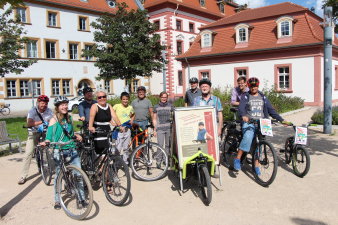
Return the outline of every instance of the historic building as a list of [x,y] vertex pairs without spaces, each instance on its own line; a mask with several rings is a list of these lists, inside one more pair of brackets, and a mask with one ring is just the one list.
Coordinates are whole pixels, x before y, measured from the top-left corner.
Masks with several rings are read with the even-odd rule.
[[[186,77],[198,75],[199,78],[208,77],[212,82],[214,87],[233,87],[236,83],[237,76],[258,77],[261,81],[261,87],[273,87],[286,95],[302,97],[307,105],[323,105],[323,75],[324,57],[322,19],[306,8],[289,2],[286,2],[254,9],[248,9],[201,27],[198,35],[189,50],[175,58],[182,62],[182,72],[183,80],[187,80]],[[334,102],[338,102],[338,40],[334,34],[333,47],[333,94],[332,98]]]

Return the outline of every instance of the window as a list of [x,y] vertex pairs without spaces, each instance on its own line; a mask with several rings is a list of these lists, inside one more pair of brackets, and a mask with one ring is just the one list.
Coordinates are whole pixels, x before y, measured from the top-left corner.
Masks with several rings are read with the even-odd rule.
[[292,64],[277,64],[279,65],[275,65],[275,87],[278,91],[287,92],[292,92]]
[[242,76],[246,77],[247,75],[247,70],[245,69],[238,69],[237,71],[238,77]]
[[281,35],[282,37],[286,36],[290,36],[290,22],[288,21],[285,21],[281,22]]
[[33,96],[37,97],[38,96],[42,94],[41,85],[41,81],[39,80],[34,80],[32,81],[33,87]]
[[236,42],[237,44],[242,43],[248,42],[249,38],[249,29],[250,25],[246,24],[241,24],[237,25],[234,29],[236,30]]
[[30,58],[36,58],[38,57],[37,42],[39,41],[35,40],[29,40],[27,43],[27,57]]
[[72,94],[70,92],[70,80],[62,80],[62,85],[63,95],[68,95]]
[[246,42],[247,40],[246,29],[244,28],[240,28],[239,31],[239,42]]
[[177,54],[179,55],[182,54],[182,41],[177,41],[176,44],[177,49],[175,50],[177,50]]
[[179,70],[178,73],[178,84],[179,86],[183,86],[183,75],[182,70]]
[[194,33],[195,32],[194,23],[189,23],[189,32]]
[[224,4],[223,3],[219,3],[219,9],[221,13],[224,13]]
[[209,79],[209,72],[201,72],[201,78],[204,79]]
[[111,81],[107,80],[104,82],[104,89],[109,93],[111,93],[110,82]]
[[48,58],[55,59],[56,57],[56,42],[50,41],[46,41],[46,58]]
[[16,97],[16,80],[7,80],[7,97]]
[[137,79],[133,79],[132,82],[132,89],[133,93],[136,93],[137,91],[138,86],[139,88],[139,80]]
[[53,12],[48,12],[48,26],[52,26],[55,27],[57,26],[57,13]]
[[158,20],[153,22],[155,23],[154,24],[155,28],[157,31],[160,30],[160,21]]
[[78,55],[78,44],[74,43],[70,43],[69,46],[69,59],[76,60],[79,58]]
[[[91,56],[85,56],[85,60],[89,61],[93,60],[93,57]],[[89,50],[94,46],[91,45],[85,45],[85,50]]]
[[199,77],[198,76],[199,80],[205,78],[211,80],[211,70],[200,70],[198,71]]
[[202,48],[207,47],[211,47],[211,33],[206,33],[202,35]]
[[180,30],[181,32],[182,28],[182,21],[180,20],[176,20],[176,30]]
[[20,94],[22,97],[26,97],[29,96],[29,93],[28,80],[20,80]]
[[19,21],[23,23],[27,23],[28,21],[27,22],[26,8],[25,8],[20,7],[16,9],[16,14]]
[[60,94],[60,80],[52,80],[52,95],[55,96],[59,96]]
[[203,7],[205,7],[205,0],[200,0],[200,5]]
[[107,0],[107,3],[110,8],[115,8],[116,6],[116,1],[114,0]]
[[237,79],[242,76],[247,78],[248,80],[249,76],[249,67],[235,67],[234,70],[234,87],[238,86],[237,85]]
[[81,31],[89,31],[89,21],[88,17],[80,16],[79,15],[78,22],[79,22],[78,26],[78,30]]
[[289,87],[289,67],[281,67],[279,68],[278,69],[278,73],[279,85],[279,89],[289,89],[290,85]]
[[278,31],[278,38],[292,37],[292,33],[293,19],[294,21],[293,17],[288,16],[284,16],[276,20]]

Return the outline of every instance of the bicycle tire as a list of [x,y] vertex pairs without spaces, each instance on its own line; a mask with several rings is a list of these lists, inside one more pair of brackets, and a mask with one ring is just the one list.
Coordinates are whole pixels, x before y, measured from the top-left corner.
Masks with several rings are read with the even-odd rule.
[[201,189],[202,198],[205,205],[209,205],[211,203],[212,197],[212,193],[211,180],[209,172],[206,166],[205,165],[201,165],[199,168],[199,170],[200,180],[199,178],[200,183],[199,185]]
[[225,167],[227,167],[229,169],[233,169],[233,161],[236,157],[238,152],[238,144],[239,146],[238,137],[235,135],[237,134],[230,133],[232,134],[228,134],[226,138],[224,147],[223,152],[223,160]]
[[127,200],[130,194],[131,180],[128,166],[119,155],[117,156],[113,156],[107,159],[104,166],[102,177],[102,184],[103,190],[108,201],[114,205],[118,206],[122,206]]
[[285,158],[285,163],[288,164],[291,162],[291,152],[293,145],[293,138],[295,137],[288,137],[285,142],[285,152],[284,150]]
[[[310,167],[310,157],[309,153],[303,146],[299,145],[297,145],[294,150],[292,156],[292,162],[293,170],[296,176],[300,177],[304,177],[309,171]],[[305,161],[305,166],[304,170],[300,170],[299,167],[300,165],[304,166],[304,159]]]
[[[62,208],[66,214],[68,216],[76,220],[82,220],[86,218],[90,212],[93,204],[93,193],[91,185],[89,180],[87,176],[84,171],[77,167],[72,165],[66,166],[66,171],[69,181],[68,183],[65,179],[65,173],[60,173],[57,179],[56,184],[56,190],[59,195],[59,200]],[[82,206],[83,211],[79,214],[75,214],[71,211],[70,207],[74,204],[76,208],[81,210],[79,200],[80,196],[81,188],[83,188],[83,191],[86,203],[87,203],[85,207]],[[77,180],[79,182],[73,182]],[[78,185],[84,185],[82,187]],[[62,194],[66,194],[63,197]],[[82,180],[82,184],[81,183]]]
[[33,155],[34,159],[35,158],[39,174],[41,174],[41,157],[40,152],[38,148],[39,147],[35,147]]
[[166,176],[168,169],[168,155],[166,151],[162,147],[156,143],[151,142],[147,144],[146,143],[141,145],[134,149],[132,153],[130,162],[132,171],[136,178],[143,181],[153,181],[158,180]]
[[9,115],[10,113],[10,108],[5,107],[1,109],[1,114],[5,115]]
[[40,166],[42,178],[44,182],[47,186],[49,186],[51,182],[52,176],[51,160],[49,155],[48,150],[47,148],[39,148],[40,162]]
[[[276,176],[277,172],[278,164],[278,158],[273,146],[268,142],[264,141],[262,141],[258,144],[258,148],[255,151],[252,157],[252,167],[254,176],[256,181],[262,186],[266,187],[270,185],[274,180]],[[255,161],[259,159],[261,175],[259,176],[256,174],[255,169]]]

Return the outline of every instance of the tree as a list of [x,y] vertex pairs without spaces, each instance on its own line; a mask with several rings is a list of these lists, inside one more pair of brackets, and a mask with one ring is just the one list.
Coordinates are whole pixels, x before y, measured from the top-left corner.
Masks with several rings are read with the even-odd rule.
[[161,71],[163,60],[161,56],[161,52],[164,48],[160,43],[160,36],[154,33],[157,27],[148,20],[146,11],[138,10],[127,11],[127,5],[124,3],[118,5],[118,9],[115,15],[106,14],[98,18],[97,21],[90,23],[96,30],[94,33],[94,40],[96,43],[88,50],[83,50],[83,56],[97,57],[95,65],[100,69],[98,79],[110,80],[113,79],[131,79],[137,76],[151,76],[152,71]]
[[336,25],[335,28],[335,33],[338,33],[338,23],[337,25],[338,21],[338,1],[336,0],[325,0],[323,1],[324,5],[323,3],[323,9],[326,6],[331,6],[333,10],[332,17],[333,15],[333,19]]
[[23,0],[0,0],[0,8],[3,9],[4,5],[8,4],[7,3],[12,5],[13,6],[20,6],[18,5],[23,4]]
[[25,34],[24,30],[23,25],[16,19],[11,18],[12,8],[8,8],[4,13],[0,15],[0,76],[2,77],[8,73],[13,73],[19,74],[26,68],[33,64],[36,60],[26,60],[20,59],[18,52],[19,50],[24,49],[24,45],[28,42],[28,38],[21,38]]

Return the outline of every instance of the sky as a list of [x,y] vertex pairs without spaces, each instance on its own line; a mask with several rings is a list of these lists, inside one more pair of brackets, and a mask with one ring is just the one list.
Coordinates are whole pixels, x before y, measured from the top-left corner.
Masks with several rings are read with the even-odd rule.
[[238,4],[248,4],[248,7],[253,8],[265,6],[279,3],[288,1],[302,6],[308,8],[314,7],[315,9],[315,13],[321,16],[323,15],[323,11],[321,7],[322,7],[322,1],[324,0],[233,0]]

